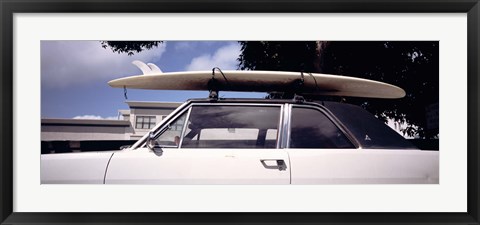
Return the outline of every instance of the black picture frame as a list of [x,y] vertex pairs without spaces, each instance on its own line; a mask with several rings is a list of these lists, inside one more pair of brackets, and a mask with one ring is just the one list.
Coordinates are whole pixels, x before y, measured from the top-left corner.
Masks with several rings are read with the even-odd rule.
[[[137,224],[225,224],[229,223],[242,224],[305,224],[309,223],[356,224],[479,224],[479,164],[480,160],[478,152],[479,106],[478,102],[479,72],[479,21],[480,7],[479,0],[380,0],[309,0],[305,1],[285,0],[259,0],[255,1],[235,0],[224,1],[216,0],[144,0],[140,1],[130,0],[72,0],[0,0],[1,16],[1,38],[0,42],[1,56],[0,64],[1,72],[0,80],[1,86],[1,116],[0,197],[1,204],[0,219],[2,224]],[[18,13],[83,13],[125,13],[129,12],[144,13],[172,12],[195,13],[273,13],[277,12],[288,13],[405,13],[467,13],[468,33],[468,183],[468,207],[466,213],[300,213],[25,213],[13,212],[13,129],[13,42],[13,14]]]

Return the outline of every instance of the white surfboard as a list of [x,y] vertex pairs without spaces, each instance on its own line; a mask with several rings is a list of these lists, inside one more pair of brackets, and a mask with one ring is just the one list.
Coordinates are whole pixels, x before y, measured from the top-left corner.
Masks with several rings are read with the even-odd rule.
[[[297,94],[308,95],[343,96],[378,98],[401,98],[405,96],[405,91],[399,87],[385,83],[366,79],[344,76],[325,74],[307,73],[303,73],[304,84],[302,88],[297,90]],[[215,79],[219,84],[218,91],[235,91],[258,92],[283,92],[291,90],[292,83],[302,78],[302,72],[260,71],[222,71],[224,76],[217,70],[215,73]],[[165,90],[209,90],[208,84],[212,77],[212,71],[189,71],[185,72],[175,72],[163,73],[159,72],[116,79],[107,83],[111,86],[117,88],[140,89]]]

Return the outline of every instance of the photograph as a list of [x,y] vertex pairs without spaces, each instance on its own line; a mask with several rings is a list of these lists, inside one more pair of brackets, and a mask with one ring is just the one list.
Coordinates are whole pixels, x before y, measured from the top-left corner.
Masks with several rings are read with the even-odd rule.
[[385,40],[367,41],[318,40],[294,41],[246,40],[211,41],[147,40],[130,41],[92,40],[40,40],[41,103],[41,136],[40,185],[71,184],[203,185],[277,185],[440,184],[440,180],[439,67],[440,42],[436,40],[406,41]]
[[253,2],[183,1],[59,1],[31,0],[17,1],[1,0],[1,49],[2,149],[0,160],[1,199],[0,224],[347,224],[479,224],[478,108],[479,0],[357,2],[353,1],[257,1]]

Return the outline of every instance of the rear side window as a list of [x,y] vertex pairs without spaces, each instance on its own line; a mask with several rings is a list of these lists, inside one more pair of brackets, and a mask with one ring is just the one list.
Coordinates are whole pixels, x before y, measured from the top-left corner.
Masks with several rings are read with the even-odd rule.
[[317,109],[302,107],[293,107],[292,109],[290,127],[291,127],[289,145],[290,148],[355,148],[355,147],[335,124],[323,113]]
[[324,106],[335,115],[336,118],[345,126],[364,149],[417,149],[415,146],[374,116],[365,110],[358,106],[348,104],[332,102],[324,102]]
[[219,106],[199,105],[193,106],[187,123],[187,127],[182,142],[182,148],[276,148],[278,136],[278,126],[280,118],[280,106],[250,106],[230,105]]

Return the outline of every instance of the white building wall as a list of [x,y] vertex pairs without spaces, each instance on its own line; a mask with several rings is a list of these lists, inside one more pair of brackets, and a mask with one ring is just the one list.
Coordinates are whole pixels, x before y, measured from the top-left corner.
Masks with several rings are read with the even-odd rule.
[[144,129],[136,128],[136,124],[137,116],[155,116],[156,125],[157,124],[161,122],[163,117],[168,115],[175,110],[173,109],[175,108],[161,109],[162,108],[153,109],[133,108],[129,117],[130,121],[132,125],[132,131],[130,135],[130,140],[137,140],[144,136],[144,135],[150,131],[150,129]]
[[128,127],[116,127],[76,126],[42,126],[41,131],[41,141],[54,141],[73,140],[77,141],[94,140],[129,140],[129,136],[127,132]]
[[157,125],[161,121],[163,117],[168,115],[178,107],[182,103],[166,102],[136,102],[126,101],[130,109],[126,110],[119,110],[119,115],[122,120],[92,120],[70,119],[42,119],[41,132],[41,141],[77,141],[100,140],[137,140],[144,136],[150,129],[136,129],[136,116],[155,116],[155,121]]

